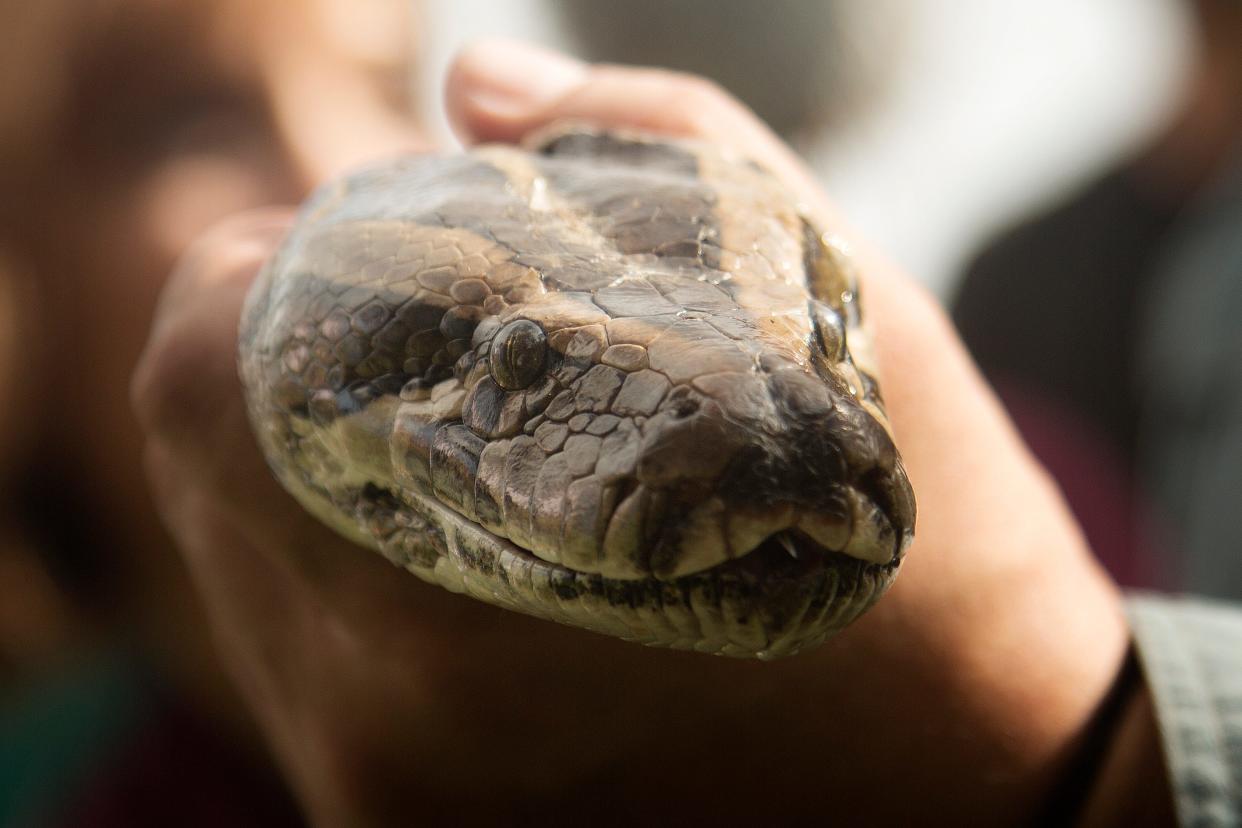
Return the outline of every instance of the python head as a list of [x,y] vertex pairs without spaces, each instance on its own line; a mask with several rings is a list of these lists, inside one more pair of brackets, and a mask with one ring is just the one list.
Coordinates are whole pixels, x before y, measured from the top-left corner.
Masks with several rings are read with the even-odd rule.
[[462,156],[406,158],[326,186],[303,208],[299,222],[254,286],[242,323],[240,361],[252,422],[270,464],[286,488],[326,523],[426,580],[503,607],[648,644],[767,659],[815,645],[865,611],[890,584],[913,537],[915,503],[882,406],[850,261],[762,169],[709,148],[631,135],[565,128],[528,148],[484,147]]

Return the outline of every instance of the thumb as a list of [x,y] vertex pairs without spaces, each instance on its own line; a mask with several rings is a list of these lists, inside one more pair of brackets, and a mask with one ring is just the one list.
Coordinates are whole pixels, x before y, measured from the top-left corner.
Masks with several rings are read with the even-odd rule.
[[478,40],[462,50],[451,67],[446,87],[446,106],[451,121],[464,142],[518,142],[526,135],[558,121],[580,122],[606,128],[618,128],[700,140],[733,150],[767,168],[831,227],[842,229],[845,223],[822,193],[809,170],[753,112],[715,83],[697,76],[668,70],[608,65],[590,65],[539,47],[508,40]]
[[541,122],[541,114],[551,110],[557,101],[585,83],[590,73],[589,67],[580,61],[536,46],[504,39],[486,39],[473,42],[459,53],[450,69],[446,87],[446,106],[450,122],[465,142],[486,141],[515,142]]

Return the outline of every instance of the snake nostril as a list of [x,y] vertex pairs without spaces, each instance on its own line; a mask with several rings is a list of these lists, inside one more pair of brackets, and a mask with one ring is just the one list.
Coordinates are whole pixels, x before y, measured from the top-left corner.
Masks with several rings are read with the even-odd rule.
[[691,398],[686,398],[677,402],[673,408],[673,413],[678,419],[683,419],[697,413],[700,407],[700,403],[697,399]]

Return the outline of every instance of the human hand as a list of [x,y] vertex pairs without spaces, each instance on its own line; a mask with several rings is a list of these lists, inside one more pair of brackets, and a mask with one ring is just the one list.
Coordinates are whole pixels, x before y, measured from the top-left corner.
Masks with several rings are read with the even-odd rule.
[[[1029,456],[933,299],[876,254],[855,241],[889,416],[920,504],[918,534],[896,585],[871,612],[819,650],[777,663],[744,662],[640,647],[494,609],[421,583],[314,522],[271,478],[251,436],[235,368],[237,322],[246,287],[287,226],[288,213],[241,216],[210,233],[188,253],[167,288],[135,385],[135,404],[148,436],[148,466],[165,520],[177,538],[210,613],[220,648],[302,801],[324,823],[403,822],[444,813],[571,819],[577,813],[618,819],[650,812],[741,818],[849,813],[852,821],[917,821],[931,813],[953,822],[1012,822],[1014,813],[1033,813],[1053,789],[1125,657],[1126,635],[1116,591],[1094,564],[1054,487]],[[744,108],[705,81],[661,71],[588,66],[513,45],[488,43],[460,55],[449,80],[446,106],[468,141],[514,141],[555,120],[570,119],[702,139],[735,148],[773,170],[836,234],[850,235],[798,160]]]

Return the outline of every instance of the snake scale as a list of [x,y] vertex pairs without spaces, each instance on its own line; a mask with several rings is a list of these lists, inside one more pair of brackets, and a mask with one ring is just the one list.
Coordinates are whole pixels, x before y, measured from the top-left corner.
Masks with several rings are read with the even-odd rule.
[[239,365],[257,439],[278,479],[307,509],[331,527],[427,581],[503,607],[639,642],[727,655],[771,658],[814,646],[864,612],[890,586],[913,536],[915,504],[877,388],[852,261],[760,166],[706,145],[570,126],[546,133],[525,147],[485,146],[458,155],[409,157],[355,173],[316,192],[250,292],[241,324]]

